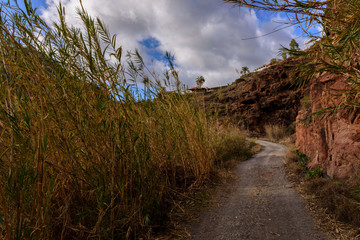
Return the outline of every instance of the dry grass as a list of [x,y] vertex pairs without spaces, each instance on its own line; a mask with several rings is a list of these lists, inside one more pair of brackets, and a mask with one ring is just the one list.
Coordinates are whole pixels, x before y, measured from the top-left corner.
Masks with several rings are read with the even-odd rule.
[[284,125],[280,124],[266,124],[264,127],[266,135],[266,137],[272,141],[278,142],[282,140],[286,137],[287,137],[286,128]]
[[[167,55],[169,66],[162,79],[146,65],[138,52],[129,53],[125,61],[115,37],[109,34],[100,19],[92,19],[83,9],[78,12],[83,28],[77,29],[66,25],[64,12],[59,6],[59,22],[51,28],[27,5],[25,12],[1,2],[0,37],[0,196],[0,239],[132,239],[147,238],[167,221],[169,212],[186,193],[208,181],[216,170],[216,161],[220,160],[214,149],[227,142],[225,134],[214,128],[204,112],[185,96],[180,93],[180,83],[171,56]],[[178,92],[164,95],[164,89],[174,85]],[[243,147],[247,147],[245,140],[239,140]],[[233,145],[228,152],[234,153]],[[144,84],[138,87],[139,82]]]
[[359,182],[353,182],[350,180],[346,181],[328,180],[321,178],[316,178],[306,182],[305,186],[307,191],[314,193],[321,200],[322,206],[327,208],[329,212],[333,213],[339,220],[348,223],[350,223],[355,226],[360,226],[360,197],[359,193],[355,193],[356,189],[360,186]]
[[228,162],[235,159],[237,161],[241,160],[245,160],[254,154],[253,153],[252,149],[256,144],[253,142],[247,142],[245,135],[239,128],[233,126],[229,126],[224,129],[218,132],[217,140],[214,146],[215,158],[215,162],[222,166],[227,167]]
[[360,239],[360,232],[358,228],[360,224],[360,180],[359,175],[354,175],[351,179],[343,180],[344,181],[322,178],[324,177],[306,177],[306,173],[303,165],[295,151],[290,151],[286,156],[286,167],[288,172],[288,176],[290,180],[297,183],[299,187],[298,189],[306,201],[307,206],[321,228],[329,235],[331,239]]
[[222,125],[217,134],[218,138],[217,142],[214,146],[216,150],[216,160],[218,167],[217,171],[212,180],[204,183],[201,187],[195,188],[186,193],[186,197],[176,203],[178,205],[171,210],[169,225],[165,230],[158,235],[156,239],[162,240],[173,239],[187,239],[191,237],[188,231],[188,223],[194,221],[197,217],[199,211],[206,207],[218,205],[219,192],[223,193],[233,191],[233,181],[238,178],[233,170],[240,162],[246,160],[251,156],[261,150],[261,146],[251,141],[245,141],[244,135],[245,131],[233,126],[226,126]]

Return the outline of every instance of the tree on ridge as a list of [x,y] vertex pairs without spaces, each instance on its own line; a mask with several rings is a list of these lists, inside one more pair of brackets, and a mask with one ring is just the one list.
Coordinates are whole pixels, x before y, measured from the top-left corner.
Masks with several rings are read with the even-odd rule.
[[201,88],[205,81],[205,78],[203,76],[199,76],[196,80],[196,85]]

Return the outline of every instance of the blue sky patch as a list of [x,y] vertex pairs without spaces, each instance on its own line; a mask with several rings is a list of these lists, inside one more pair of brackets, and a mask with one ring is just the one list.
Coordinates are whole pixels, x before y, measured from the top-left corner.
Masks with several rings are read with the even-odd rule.
[[146,51],[149,56],[154,59],[160,61],[164,62],[165,59],[164,58],[165,53],[161,51],[158,49],[161,44],[159,40],[153,37],[148,37],[138,42],[147,49],[146,50]]
[[147,37],[149,38],[144,39],[141,41],[139,43],[149,49],[157,48],[161,45],[159,41],[159,40],[155,39],[157,38],[151,37]]
[[[31,3],[33,8],[43,8],[47,6],[46,3],[46,1],[44,0],[32,0]],[[19,0],[21,1],[18,1],[19,6],[23,9],[25,9],[25,7],[23,1],[24,0]]]

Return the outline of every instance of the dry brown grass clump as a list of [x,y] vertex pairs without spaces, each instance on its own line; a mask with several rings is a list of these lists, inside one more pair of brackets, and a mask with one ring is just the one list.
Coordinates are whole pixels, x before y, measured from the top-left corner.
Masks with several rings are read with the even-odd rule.
[[289,178],[293,181],[299,181],[304,171],[304,168],[301,166],[300,165],[298,161],[298,157],[294,150],[292,149],[290,150],[289,150],[285,156],[285,160],[286,168],[289,173]]
[[[306,156],[300,153],[296,154],[295,151],[289,151],[286,157],[286,166],[290,180],[301,184],[300,191],[307,201],[309,207],[321,226],[332,236],[338,239],[339,235],[341,239],[359,239],[360,235],[360,231],[356,230],[360,224],[360,178],[358,174],[355,174],[351,179],[342,180],[328,179],[317,174],[309,174],[310,172],[316,173],[316,170],[310,170],[306,168]],[[327,219],[325,223],[323,219]]]
[[238,161],[247,159],[253,155],[253,148],[256,144],[250,140],[250,142],[246,140],[245,133],[237,127],[233,126],[228,126],[217,132],[217,139],[214,145],[215,158],[215,162],[220,165],[226,167],[232,167],[231,161],[234,160]]
[[322,206],[327,208],[329,212],[333,213],[339,220],[345,222],[350,223],[355,226],[360,226],[360,181],[348,180],[343,181],[333,180],[327,180],[323,178],[315,178],[307,181],[305,185],[308,191],[314,193],[319,199]]
[[284,125],[280,124],[266,124],[264,127],[266,135],[266,137],[272,141],[279,142],[279,141],[284,139],[287,135],[286,131],[286,127]]

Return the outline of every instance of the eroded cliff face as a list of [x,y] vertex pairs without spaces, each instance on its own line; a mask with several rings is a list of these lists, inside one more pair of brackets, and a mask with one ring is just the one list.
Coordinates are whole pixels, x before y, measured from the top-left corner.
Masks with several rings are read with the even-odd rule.
[[222,122],[230,122],[241,125],[252,132],[256,136],[260,136],[264,134],[264,126],[267,124],[282,124],[286,126],[292,125],[295,121],[304,91],[292,84],[290,75],[294,73],[295,66],[300,62],[296,59],[291,58],[269,67],[259,72],[253,73],[246,77],[237,79],[233,84],[212,92],[206,93],[204,97],[206,109],[209,113],[216,114]]
[[332,178],[346,178],[359,169],[360,161],[360,110],[356,111],[342,110],[328,116],[313,114],[326,108],[339,105],[342,100],[342,95],[349,86],[346,79],[340,75],[325,73],[314,78],[302,88],[298,88],[292,84],[292,78],[297,72],[296,66],[302,60],[291,58],[274,65],[260,72],[251,75],[246,78],[237,80],[231,85],[213,92],[206,93],[204,97],[206,110],[210,113],[216,114],[222,122],[230,121],[249,129],[256,136],[262,136],[264,132],[264,125],[269,123],[274,124],[283,124],[291,127],[296,121],[296,144],[300,151],[311,157],[309,168],[319,167]]
[[299,112],[297,117],[296,136],[296,144],[300,151],[306,154],[310,157],[309,167],[312,168],[320,166],[330,177],[339,178],[345,178],[350,176],[359,167],[360,161],[360,111],[341,110],[329,116],[320,115],[314,116],[313,114],[325,108],[339,105],[342,100],[342,93],[349,88],[347,81],[343,77],[333,74],[325,73],[313,79],[310,83],[309,102],[307,107],[303,107]]

